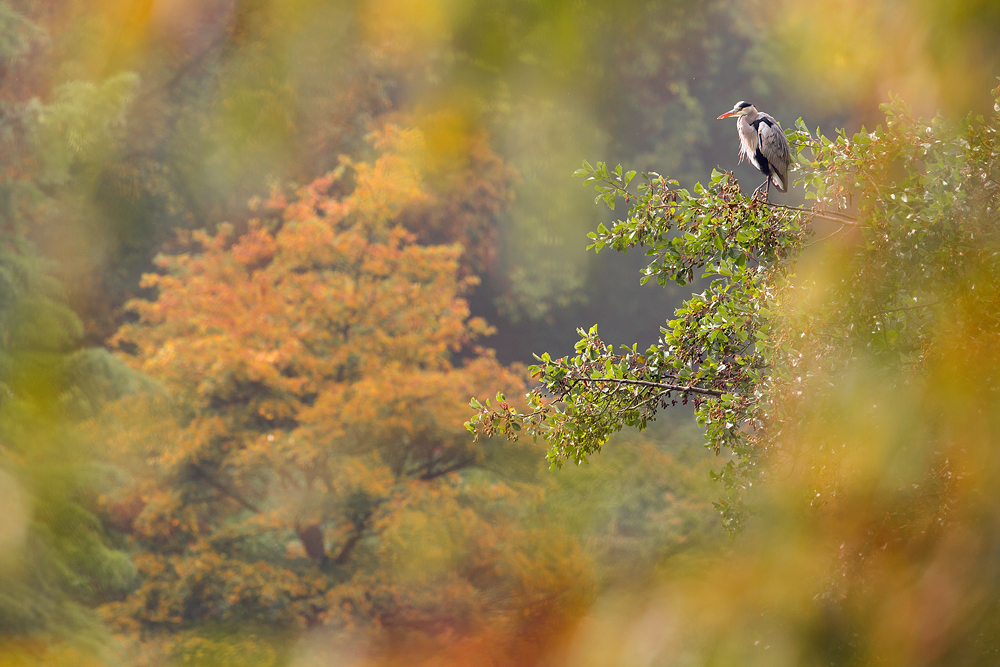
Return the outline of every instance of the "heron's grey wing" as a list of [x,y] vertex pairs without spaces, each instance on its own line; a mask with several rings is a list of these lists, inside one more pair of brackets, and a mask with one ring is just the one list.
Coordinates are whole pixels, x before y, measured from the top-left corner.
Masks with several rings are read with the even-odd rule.
[[790,147],[786,138],[777,121],[767,114],[762,114],[762,120],[758,126],[758,132],[760,139],[760,152],[767,160],[771,169],[771,182],[782,192],[786,192],[788,183],[788,173],[790,162]]

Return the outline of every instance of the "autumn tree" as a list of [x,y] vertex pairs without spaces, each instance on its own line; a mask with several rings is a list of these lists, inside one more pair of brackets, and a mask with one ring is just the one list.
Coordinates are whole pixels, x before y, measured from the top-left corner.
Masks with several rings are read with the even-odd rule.
[[[108,621],[169,652],[186,650],[185,638],[210,623],[239,627],[256,624],[292,630],[320,624],[341,628],[381,629],[391,637],[479,637],[497,655],[550,630],[586,590],[587,571],[571,545],[531,512],[541,488],[491,472],[491,448],[470,442],[462,428],[464,396],[499,382],[515,391],[524,384],[518,369],[505,369],[475,343],[490,327],[470,315],[461,295],[475,280],[458,274],[461,247],[418,245],[398,221],[407,209],[428,202],[413,155],[421,150],[421,134],[389,127],[373,139],[380,156],[370,164],[345,162],[338,171],[301,189],[292,200],[279,195],[259,204],[260,216],[238,235],[227,225],[216,234],[194,233],[191,252],[159,259],[163,271],[144,278],[158,296],[130,304],[138,318],[114,338],[136,369],[160,381],[171,403],[147,397],[145,416],[123,431],[126,412],[107,412],[101,434],[114,434],[123,467],[133,455],[136,482],[105,499],[132,540],[142,585],[125,599],[103,608]],[[118,409],[139,414],[132,402]]]

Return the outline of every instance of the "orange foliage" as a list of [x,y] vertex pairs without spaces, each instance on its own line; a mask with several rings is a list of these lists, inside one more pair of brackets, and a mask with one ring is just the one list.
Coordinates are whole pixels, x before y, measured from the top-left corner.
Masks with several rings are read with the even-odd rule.
[[381,152],[376,161],[352,165],[353,191],[339,198],[328,193],[346,187],[341,175],[326,176],[301,189],[291,202],[276,194],[264,207],[281,215],[255,222],[237,239],[228,225],[215,234],[192,234],[200,249],[158,260],[164,272],[143,279],[159,296],[130,303],[138,321],[123,327],[114,339],[137,369],[161,382],[172,402],[168,408],[161,399],[119,405],[104,418],[116,427],[105,440],[126,461],[132,456],[135,482],[104,498],[110,514],[133,535],[141,584],[129,597],[103,607],[105,617],[123,631],[169,649],[171,635],[195,631],[201,623],[256,624],[292,629],[324,624],[433,641],[490,641],[492,647],[525,641],[570,615],[587,591],[588,571],[571,542],[544,528],[537,487],[503,480],[482,468],[489,444],[473,443],[463,427],[468,397],[491,388],[523,393],[524,372],[503,367],[474,341],[491,331],[484,321],[471,317],[462,295],[476,280],[459,274],[460,246],[422,246],[397,222],[404,211],[428,202],[417,167],[408,155],[422,140],[418,132],[389,128],[376,139]]

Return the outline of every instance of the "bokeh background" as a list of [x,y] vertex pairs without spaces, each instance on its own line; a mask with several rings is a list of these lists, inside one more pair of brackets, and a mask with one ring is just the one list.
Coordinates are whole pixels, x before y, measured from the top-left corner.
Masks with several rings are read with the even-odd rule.
[[[720,464],[682,407],[646,431],[617,437],[589,466],[550,472],[543,465],[544,444],[471,441],[462,426],[470,395],[523,390],[532,353],[570,353],[577,328],[598,324],[604,340],[649,345],[685,294],[683,287],[638,286],[642,257],[586,253],[586,233],[612,216],[572,174],[584,159],[655,171],[690,187],[718,166],[756,186],[757,172],[736,162],[736,130],[715,117],[746,99],[790,127],[797,117],[828,134],[882,123],[881,103],[896,93],[920,116],[990,114],[1000,62],[1000,5],[990,0],[724,0],[610,3],[587,0],[1,0],[0,46],[0,664],[123,665],[610,665],[783,664],[806,659],[791,646],[819,646],[810,661],[836,660],[803,607],[816,535],[792,528],[729,538],[711,502],[721,493],[708,474]],[[909,576],[884,564],[900,593],[886,604],[907,631],[937,622],[921,613],[952,590],[927,584],[927,598],[907,597]],[[934,567],[961,568],[970,546],[955,536]],[[759,652],[704,648],[734,627]],[[782,610],[783,627],[757,627],[749,619],[763,608]],[[898,425],[914,407],[901,398],[884,419]],[[921,664],[920,655],[902,652],[884,664]],[[886,620],[886,636],[911,636]],[[795,189],[779,201],[801,203]]]

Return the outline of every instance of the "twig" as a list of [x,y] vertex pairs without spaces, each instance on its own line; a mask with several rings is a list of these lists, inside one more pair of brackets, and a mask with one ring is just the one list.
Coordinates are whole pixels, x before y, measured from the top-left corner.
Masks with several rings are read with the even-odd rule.
[[621,384],[629,384],[664,389],[668,391],[676,391],[684,393],[693,393],[718,397],[722,396],[725,392],[721,390],[702,388],[690,385],[685,386],[634,379],[604,378],[586,378],[577,378],[577,382],[607,382]]
[[[933,306],[939,303],[939,299],[929,303],[922,304],[918,304],[896,308],[883,310],[882,314],[901,311],[910,310],[929,307]],[[877,314],[872,316],[877,318]]]
[[364,534],[371,525],[372,520],[375,510],[381,503],[377,503],[374,507],[368,509],[365,514],[359,522],[353,522],[355,531],[343,544],[337,555],[331,559],[333,563],[339,566],[344,564],[354,548],[364,535]]
[[842,232],[845,226],[842,222],[841,225],[838,229],[831,233],[825,236],[804,245],[804,247],[809,247],[832,237]]
[[768,206],[806,213],[813,216],[851,226],[860,226],[856,218],[835,212],[825,211],[818,211],[814,209],[808,209],[799,207],[783,205],[765,201]]
[[263,511],[245,499],[237,492],[216,479],[199,465],[194,462],[188,465],[192,471],[206,482],[212,487],[224,494],[245,508],[257,514],[261,514]]

